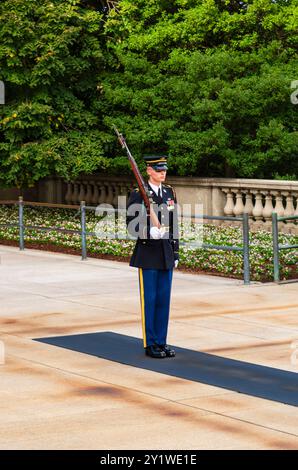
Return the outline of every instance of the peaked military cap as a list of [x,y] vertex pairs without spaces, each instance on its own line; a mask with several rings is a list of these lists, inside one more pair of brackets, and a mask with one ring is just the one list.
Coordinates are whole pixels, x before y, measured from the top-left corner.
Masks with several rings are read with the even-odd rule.
[[166,155],[144,155],[144,160],[147,165],[153,167],[154,170],[158,171],[167,170],[168,168],[167,164],[167,160],[168,156]]

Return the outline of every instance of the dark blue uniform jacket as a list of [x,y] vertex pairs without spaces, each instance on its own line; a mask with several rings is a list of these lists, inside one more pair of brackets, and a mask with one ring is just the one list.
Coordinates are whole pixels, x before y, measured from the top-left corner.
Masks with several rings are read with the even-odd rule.
[[[178,219],[177,214],[177,203],[175,191],[171,186],[162,184],[162,196],[160,199],[148,184],[153,202],[154,209],[158,216],[160,222],[166,229],[166,233],[164,238],[156,240],[150,237],[150,217],[147,215],[143,200],[138,189],[135,189],[130,195],[127,208],[127,220],[128,230],[131,236],[138,236],[130,262],[130,266],[148,269],[173,269],[175,260],[179,259]],[[135,213],[135,205],[141,206],[141,211]],[[131,229],[135,227],[135,231]]]

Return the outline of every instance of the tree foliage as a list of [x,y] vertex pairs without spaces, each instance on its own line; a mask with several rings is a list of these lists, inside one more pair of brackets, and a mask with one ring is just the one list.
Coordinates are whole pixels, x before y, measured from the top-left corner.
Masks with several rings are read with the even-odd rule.
[[123,0],[119,4],[119,12],[111,12],[106,23],[107,45],[113,56],[111,63],[115,73],[106,75],[103,85],[105,99],[104,120],[108,124],[113,120],[124,129],[138,151],[167,150],[171,157],[171,170],[180,175],[229,176],[268,178],[280,177],[287,174],[291,179],[298,175],[297,151],[297,108],[290,102],[291,84],[297,74],[297,31],[298,27],[297,0],[288,1],[254,0],[247,2],[231,0]]
[[166,151],[170,154],[171,174],[207,176],[227,176],[269,178],[296,178],[298,173],[297,152],[297,106],[290,102],[291,82],[297,79],[297,60],[298,0],[119,0],[116,9],[102,9],[102,1],[72,0],[2,0],[0,4],[0,78],[6,84],[6,104],[0,108],[0,184],[21,186],[33,183],[44,176],[55,174],[71,179],[83,173],[91,173],[96,170],[122,173],[130,171],[126,157],[121,153],[110,126],[114,122],[124,133],[132,150],[141,163],[142,153]]
[[0,152],[0,184],[20,186],[33,183],[42,177],[52,174],[58,174],[68,178],[73,178],[83,172],[91,172],[99,166],[105,167],[107,163],[104,154],[105,140],[109,138],[105,133],[98,130],[98,116],[91,110],[91,104],[99,95],[94,77],[104,68],[104,58],[101,45],[103,25],[102,16],[100,12],[80,7],[77,1],[39,0],[2,0],[0,4],[0,68],[1,78],[6,84],[6,105],[1,107],[0,131],[1,135]]

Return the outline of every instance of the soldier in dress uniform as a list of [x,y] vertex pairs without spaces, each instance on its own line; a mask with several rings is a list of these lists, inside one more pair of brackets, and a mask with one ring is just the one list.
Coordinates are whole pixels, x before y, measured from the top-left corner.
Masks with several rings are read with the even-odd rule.
[[167,156],[146,155],[144,159],[147,165],[148,185],[149,192],[152,199],[154,212],[157,214],[161,227],[153,226],[150,217],[147,213],[139,189],[135,189],[130,196],[127,209],[127,222],[129,234],[138,238],[130,262],[130,266],[137,267],[139,272],[139,283],[142,319],[143,341],[146,355],[155,358],[175,357],[175,351],[166,344],[170,307],[170,302],[173,268],[178,266],[179,254],[177,204],[175,191],[171,186],[164,183],[167,170]]

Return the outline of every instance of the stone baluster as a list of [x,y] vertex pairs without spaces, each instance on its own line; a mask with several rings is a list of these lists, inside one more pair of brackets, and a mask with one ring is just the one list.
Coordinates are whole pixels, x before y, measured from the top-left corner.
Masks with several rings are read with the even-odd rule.
[[92,194],[92,190],[91,183],[92,182],[88,181],[83,182],[86,184],[87,188],[87,190],[85,196],[85,201],[87,205],[92,203],[92,198],[93,200]]
[[98,202],[99,204],[103,204],[106,200],[107,189],[104,183],[105,182],[99,182],[100,185],[99,188],[100,193]]
[[109,182],[106,183],[107,187],[107,193],[105,203],[108,204],[112,205],[114,197],[113,188],[112,184]]
[[[123,199],[126,195],[125,186],[124,184],[120,182],[117,186],[117,198],[115,206],[116,208],[120,208],[120,206],[123,206]],[[119,203],[119,198],[121,198],[121,203]]]
[[128,185],[124,183],[121,183],[120,190],[120,195],[122,196],[126,196],[128,193]]
[[92,204],[97,205],[99,200],[99,191],[98,186],[96,181],[91,181],[91,182],[93,185],[94,189],[93,191]]
[[253,189],[252,193],[255,194],[255,202],[252,214],[255,220],[259,223],[262,221],[263,216],[263,212],[262,195],[259,190],[254,191]]
[[[243,198],[241,189],[237,189],[236,192],[236,201],[235,205],[233,209],[233,214],[236,216],[234,217],[238,217],[242,215],[244,210]],[[239,226],[243,224],[242,223],[238,221],[237,222],[233,222],[234,227],[235,226]]]
[[252,217],[253,207],[252,195],[250,191],[251,190],[244,190],[245,198],[245,203],[244,207],[243,212],[248,214],[250,218]]
[[[294,199],[293,195],[291,191],[286,191],[281,193],[286,197],[286,204],[284,212],[284,217],[289,216],[293,216],[295,211],[294,204]],[[283,227],[283,231],[288,232],[293,230],[291,229],[295,229],[295,225],[293,221],[286,221],[286,227]]]
[[117,207],[118,200],[118,196],[120,193],[120,184],[118,183],[112,183],[113,187],[113,191],[114,195],[112,203],[113,207]]
[[237,190],[236,191],[236,203],[233,209],[233,214],[237,217],[242,215],[244,210],[244,207],[242,195],[242,191],[239,189]]
[[125,196],[127,193],[127,185],[123,184],[125,183],[120,183],[119,186],[119,191],[118,195],[121,196]]
[[274,212],[276,212],[278,216],[278,217],[282,217],[284,214],[283,198],[280,191],[271,191],[271,195],[272,193],[275,197],[275,203]]
[[284,213],[284,216],[293,216],[295,211],[294,206],[293,196],[291,192],[290,191],[288,192],[283,192],[283,195],[286,196],[286,205]]
[[226,189],[222,188],[222,190],[226,195],[226,203],[224,209],[224,215],[227,216],[232,216],[234,215],[233,211],[234,207],[234,203],[233,194],[231,190],[232,189]]
[[[296,208],[294,214],[296,216],[298,216],[298,193],[294,192],[293,191],[293,196],[296,200]],[[295,222],[298,223],[298,220]]]
[[272,226],[272,212],[275,210],[273,209],[272,196],[271,191],[264,191],[265,197],[265,204],[263,210],[263,218],[265,219],[264,228],[268,230],[271,230]]
[[[295,198],[296,202],[296,208],[294,214],[294,215],[298,217],[298,194],[297,192],[293,192],[293,198]],[[294,222],[294,227],[295,227],[292,231],[292,233],[297,234],[298,232],[298,220],[297,218]]]
[[72,202],[72,182],[68,182],[67,185],[67,191],[65,195],[65,198],[66,204],[71,204]]
[[79,201],[79,194],[78,183],[74,182],[73,185],[73,189],[72,202],[73,204],[77,204]]
[[85,191],[84,182],[80,181],[80,189],[79,194],[78,198],[79,196],[79,201],[85,201]]

